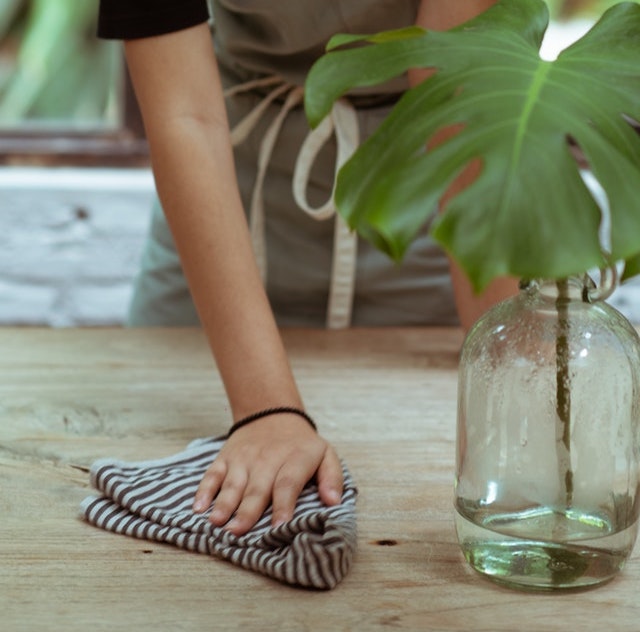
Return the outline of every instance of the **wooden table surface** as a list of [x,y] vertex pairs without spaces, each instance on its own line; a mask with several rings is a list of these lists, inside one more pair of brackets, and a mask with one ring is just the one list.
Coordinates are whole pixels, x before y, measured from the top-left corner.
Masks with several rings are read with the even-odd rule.
[[465,630],[486,631],[545,630],[640,630],[640,559],[634,554],[624,572],[606,586],[571,594],[526,594],[497,586],[468,569],[457,547],[452,517],[457,358],[462,334],[456,329],[385,329],[332,332],[292,330],[283,333],[307,407],[348,464],[359,485],[359,548],[351,573],[334,591],[322,592],[295,589],[211,557],[101,531],[78,519],[78,504],[89,492],[87,469],[94,459],[110,456],[133,460],[161,457],[183,449],[194,438],[223,433],[230,421],[223,390],[202,334],[197,330],[80,330],[0,329],[0,631],[9,632],[99,630],[249,630],[272,631]]

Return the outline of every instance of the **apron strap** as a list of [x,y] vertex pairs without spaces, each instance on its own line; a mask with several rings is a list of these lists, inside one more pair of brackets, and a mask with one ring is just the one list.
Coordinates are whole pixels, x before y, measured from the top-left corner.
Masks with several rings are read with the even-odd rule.
[[[336,102],[328,116],[313,130],[309,132],[297,157],[293,178],[293,193],[295,201],[304,212],[318,220],[328,219],[335,216],[334,244],[331,279],[327,318],[327,327],[333,329],[344,328],[350,326],[355,282],[355,269],[357,253],[357,238],[337,211],[334,200],[337,174],[339,170],[353,154],[359,143],[359,131],[357,115],[353,106],[344,100]],[[312,167],[320,151],[334,133],[336,138],[337,150],[333,189],[329,200],[319,208],[312,208],[308,202],[306,193]]]
[[[354,292],[357,249],[357,238],[337,212],[334,200],[337,172],[351,156],[359,144],[359,131],[357,115],[352,105],[345,100],[334,103],[332,110],[316,129],[310,130],[302,145],[295,163],[292,185],[294,199],[301,210],[319,221],[335,217],[334,243],[327,318],[327,327],[332,329],[349,327],[351,319]],[[236,146],[244,141],[262,118],[272,102],[282,95],[288,94],[280,110],[268,127],[261,142],[258,155],[258,170],[252,194],[249,221],[253,249],[263,283],[267,281],[267,265],[263,195],[264,181],[274,148],[284,122],[289,112],[303,102],[303,88],[289,84],[279,77],[271,76],[242,84],[225,91],[225,97],[249,91],[257,87],[275,86],[231,131],[232,144]],[[316,158],[322,148],[335,133],[337,152],[333,189],[329,200],[319,208],[313,208],[309,205],[306,194],[311,171]]]

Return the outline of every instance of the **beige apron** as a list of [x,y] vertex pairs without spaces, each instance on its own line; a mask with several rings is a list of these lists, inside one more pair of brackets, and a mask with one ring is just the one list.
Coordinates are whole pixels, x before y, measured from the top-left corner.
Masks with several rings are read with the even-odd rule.
[[[216,49],[225,88],[240,190],[249,218],[255,253],[279,325],[315,326],[451,324],[456,322],[446,258],[424,231],[412,246],[401,266],[351,234],[335,211],[332,194],[336,171],[360,142],[376,128],[406,87],[404,78],[341,100],[321,125],[311,133],[301,106],[304,78],[314,60],[322,53],[326,40],[336,32],[371,32],[413,24],[419,0],[334,0],[318,1],[216,0],[214,5]],[[198,321],[162,211],[156,203],[151,230],[133,300],[130,320],[133,325],[186,325]]]

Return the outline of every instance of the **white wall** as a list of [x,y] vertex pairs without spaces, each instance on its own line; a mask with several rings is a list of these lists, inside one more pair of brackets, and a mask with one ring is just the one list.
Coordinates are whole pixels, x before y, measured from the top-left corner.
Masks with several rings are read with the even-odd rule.
[[121,324],[124,318],[148,223],[153,187],[152,175],[146,170],[47,169],[0,168],[0,325],[43,325],[60,326]]
[[[123,323],[148,224],[154,183],[147,170],[46,169],[0,168],[0,325],[29,325],[70,326],[119,325]],[[640,324],[640,281],[619,288],[610,301],[635,323]]]

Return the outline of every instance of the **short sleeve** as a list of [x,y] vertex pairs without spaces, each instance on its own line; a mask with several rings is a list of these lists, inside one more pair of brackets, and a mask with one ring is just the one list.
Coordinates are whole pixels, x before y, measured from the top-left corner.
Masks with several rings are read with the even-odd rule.
[[159,35],[184,29],[208,21],[209,15],[207,0],[100,0],[97,33],[98,37],[106,39],[135,39]]

